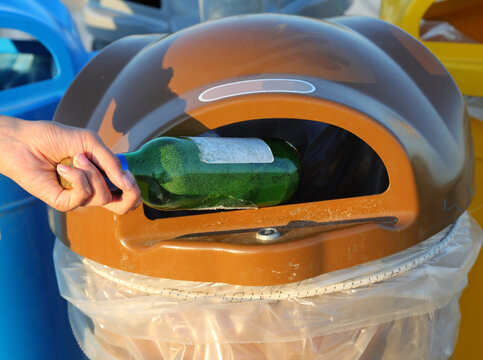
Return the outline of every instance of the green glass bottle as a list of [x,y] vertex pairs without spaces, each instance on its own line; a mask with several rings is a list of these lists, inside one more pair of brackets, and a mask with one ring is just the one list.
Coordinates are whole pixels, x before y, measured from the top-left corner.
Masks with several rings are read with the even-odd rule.
[[284,140],[249,138],[185,137],[160,137],[150,141],[136,151],[117,155],[120,160],[124,170],[129,170],[134,176],[141,191],[144,204],[159,210],[214,209],[253,208],[277,205],[288,200],[298,188],[301,175],[301,165],[297,150],[290,144]]

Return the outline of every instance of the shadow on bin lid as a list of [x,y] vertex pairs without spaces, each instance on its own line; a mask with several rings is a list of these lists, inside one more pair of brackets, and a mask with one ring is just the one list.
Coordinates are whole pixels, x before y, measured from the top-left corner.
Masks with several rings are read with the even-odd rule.
[[[227,18],[197,25],[164,38],[154,35],[126,37],[105,48],[82,70],[65,95],[55,116],[54,121],[95,130],[114,152],[133,151],[150,139],[162,135],[200,135],[217,133],[226,136],[274,135],[290,137],[309,128],[302,124],[337,128],[364,142],[384,165],[374,180],[385,184],[377,191],[344,197],[307,199],[269,208],[152,216],[148,217],[142,207],[120,217],[101,208],[80,208],[66,214],[56,213],[55,224],[57,236],[74,251],[97,262],[127,271],[164,278],[249,285],[268,285],[295,282],[397,253],[428,238],[454,222],[465,210],[471,201],[473,185],[473,152],[467,115],[461,94],[441,63],[412,37],[388,23],[372,18],[351,17],[320,21],[289,15],[262,14]],[[281,235],[268,243],[259,233],[268,228],[276,228]],[[314,175],[306,184],[316,186],[319,179]]]

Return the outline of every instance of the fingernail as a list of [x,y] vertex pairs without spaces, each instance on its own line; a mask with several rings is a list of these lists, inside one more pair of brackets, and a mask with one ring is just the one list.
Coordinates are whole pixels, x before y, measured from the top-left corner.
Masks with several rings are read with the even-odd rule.
[[84,156],[86,155],[81,154],[77,154],[74,159],[76,163],[80,164],[78,165],[87,166],[89,164],[89,160]]
[[66,173],[68,172],[70,168],[68,166],[61,164],[57,164],[57,171],[61,173]]
[[126,188],[126,189],[130,190],[134,188],[137,185],[133,176],[129,171],[125,171],[123,176],[122,177],[123,182]]

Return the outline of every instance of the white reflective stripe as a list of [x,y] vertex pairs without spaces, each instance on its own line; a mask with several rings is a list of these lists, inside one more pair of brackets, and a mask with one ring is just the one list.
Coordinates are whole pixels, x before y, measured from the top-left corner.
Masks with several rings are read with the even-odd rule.
[[230,97],[258,93],[311,93],[316,90],[315,86],[307,81],[295,79],[256,79],[252,80],[247,80],[228,83],[220,85],[207,89],[199,95],[199,100],[203,102],[208,102]]

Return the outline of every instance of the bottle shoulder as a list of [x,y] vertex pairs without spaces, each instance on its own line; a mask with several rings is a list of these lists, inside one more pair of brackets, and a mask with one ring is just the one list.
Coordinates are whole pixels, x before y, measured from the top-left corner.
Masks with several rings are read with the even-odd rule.
[[149,154],[158,155],[164,152],[169,151],[169,152],[176,151],[180,152],[189,148],[194,148],[191,140],[187,138],[175,137],[160,137],[151,140],[144,145],[136,152],[145,156]]

